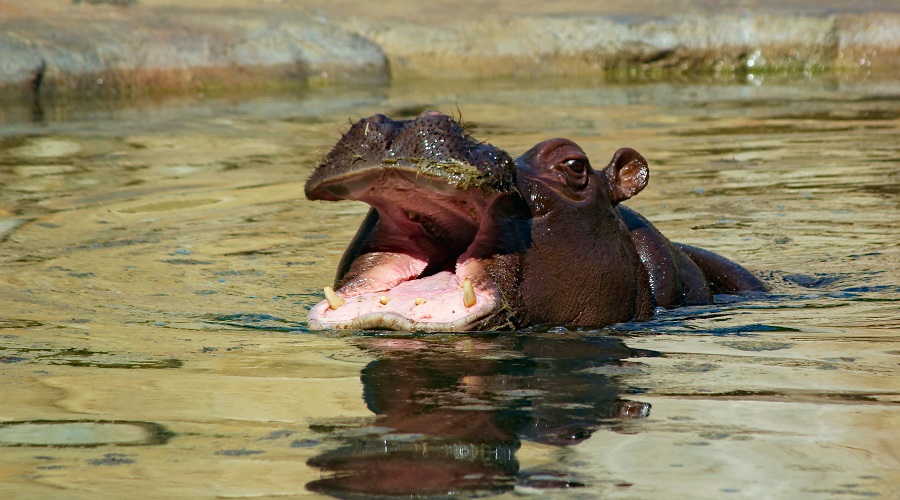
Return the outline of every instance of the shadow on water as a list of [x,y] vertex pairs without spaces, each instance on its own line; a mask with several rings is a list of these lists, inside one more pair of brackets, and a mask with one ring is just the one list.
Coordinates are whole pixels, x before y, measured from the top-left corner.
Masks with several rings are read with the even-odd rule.
[[238,328],[262,331],[293,333],[306,333],[305,323],[300,323],[266,314],[248,313],[235,313],[237,314],[215,315],[208,315],[203,318],[207,323],[229,326]]
[[[127,353],[101,352],[75,348],[66,348],[58,349],[52,348],[0,347],[0,365],[18,363],[30,363],[50,365],[61,365],[77,367],[124,369],[175,369],[183,367],[183,361],[173,358],[149,359],[135,359],[133,355]],[[0,318],[0,326],[4,323]]]
[[312,429],[336,441],[338,446],[309,460],[308,464],[326,473],[325,477],[306,484],[310,490],[340,497],[374,496],[379,497],[408,496],[439,497],[499,493],[521,487],[543,489],[585,486],[565,471],[521,471],[515,454],[524,440],[555,446],[575,445],[590,438],[600,428],[617,430],[625,419],[645,418],[651,405],[626,398],[642,391],[622,385],[615,375],[638,369],[625,358],[659,356],[657,352],[628,348],[621,339],[607,336],[574,336],[533,334],[418,336],[365,336],[354,340],[358,347],[376,358],[361,371],[365,403],[377,417],[372,427],[316,426]]

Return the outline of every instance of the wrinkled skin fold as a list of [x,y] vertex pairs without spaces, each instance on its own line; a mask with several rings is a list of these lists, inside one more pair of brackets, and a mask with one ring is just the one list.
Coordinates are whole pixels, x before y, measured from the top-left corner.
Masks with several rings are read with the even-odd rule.
[[710,303],[714,292],[764,290],[766,285],[740,266],[709,251],[670,242],[645,219],[619,203],[642,191],[650,177],[645,159],[633,149],[619,149],[604,170],[595,171],[580,146],[566,139],[552,139],[538,144],[515,161],[502,149],[473,139],[459,122],[438,112],[426,112],[411,120],[392,120],[381,114],[360,120],[347,131],[306,182],[306,197],[311,200],[357,200],[372,206],[341,260],[333,288],[326,287],[326,299],[309,310],[309,329],[382,329],[424,331],[465,331],[519,328],[534,324],[549,323],[599,326],[651,316],[655,307]]

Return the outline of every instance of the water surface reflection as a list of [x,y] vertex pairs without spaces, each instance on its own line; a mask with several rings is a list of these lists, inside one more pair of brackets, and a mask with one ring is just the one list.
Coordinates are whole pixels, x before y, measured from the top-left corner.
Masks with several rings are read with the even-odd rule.
[[[407,487],[413,474],[447,484],[443,470],[467,481],[474,494],[582,485],[577,495],[593,498],[824,498],[832,496],[896,497],[900,418],[898,323],[900,98],[896,81],[863,83],[819,81],[751,86],[695,83],[617,84],[572,80],[400,83],[381,88],[323,88],[283,95],[175,99],[120,107],[86,102],[84,109],[45,102],[43,122],[32,123],[29,109],[0,108],[0,422],[154,422],[174,435],[163,444],[55,448],[6,445],[0,454],[0,498],[170,497],[296,497],[316,490],[349,497],[361,485]],[[307,333],[306,309],[318,301],[368,208],[362,203],[315,203],[302,200],[303,184],[321,154],[333,145],[345,123],[378,112],[407,118],[423,109],[461,110],[475,136],[517,154],[552,136],[576,139],[592,157],[604,158],[623,145],[641,150],[652,166],[651,185],[628,204],[654,222],[670,239],[713,249],[761,273],[773,289],[766,297],[724,297],[715,305],[661,312],[648,322],[622,324],[602,331],[625,338],[629,347],[662,351],[666,356],[638,359],[610,338],[571,339],[565,333],[531,332],[538,337],[389,337]],[[654,406],[647,417],[634,420],[615,415],[640,415],[645,402]]]
[[523,440],[556,446],[574,445],[588,439],[598,427],[615,430],[622,419],[645,418],[651,405],[627,398],[641,390],[622,385],[615,374],[636,370],[639,364],[626,358],[658,356],[658,352],[630,348],[619,338],[598,335],[581,337],[534,333],[513,335],[455,335],[443,337],[377,336],[359,338],[358,346],[375,358],[360,372],[366,405],[377,417],[372,426],[361,428],[319,428],[336,439],[340,446],[312,458],[308,464],[329,473],[327,478],[315,480],[306,486],[314,491],[342,496],[353,493],[396,496],[449,495],[464,493],[497,493],[523,486],[533,488],[570,488],[584,485],[563,471],[521,471],[515,455]]

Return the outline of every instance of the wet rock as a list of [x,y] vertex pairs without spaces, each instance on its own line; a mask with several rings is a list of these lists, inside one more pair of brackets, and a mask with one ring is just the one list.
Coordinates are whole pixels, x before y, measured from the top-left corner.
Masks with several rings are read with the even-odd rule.
[[789,72],[793,74],[871,65],[876,57],[881,64],[894,65],[900,62],[900,45],[895,35],[900,29],[900,16],[855,15],[851,16],[713,15],[652,19],[635,22],[588,14],[565,16],[526,16],[510,18],[483,18],[455,26],[438,34],[420,26],[401,25],[363,32],[385,48],[395,76],[454,78],[511,75],[592,74],[623,77],[666,75],[697,72],[737,74]]
[[[0,50],[4,55],[0,60],[0,85],[17,88],[23,96],[31,95],[37,91],[41,83],[44,65],[39,50],[25,39],[3,29],[0,32]],[[7,23],[0,22],[0,26]]]
[[13,218],[0,218],[0,243],[7,239],[11,233],[17,228],[27,222],[27,219]]
[[768,340],[735,340],[731,341],[724,341],[720,342],[721,345],[735,349],[745,351],[751,351],[755,352],[788,349],[795,345],[791,342]]
[[378,46],[323,19],[301,14],[289,15],[265,9],[247,10],[190,11],[182,9],[116,8],[86,6],[68,12],[69,16],[15,17],[0,22],[0,53],[5,54],[0,64],[0,86],[43,94],[72,91],[97,94],[120,94],[142,87],[160,90],[200,90],[210,87],[276,84],[287,81],[306,83],[313,80],[340,80],[352,78],[384,79],[387,74],[386,59]]
[[136,460],[130,457],[134,457],[134,455],[121,454],[116,453],[106,453],[102,459],[94,459],[86,461],[91,465],[100,466],[112,466],[132,464],[136,462]]
[[[141,445],[162,444],[172,435],[159,424],[149,422],[103,421],[39,421],[9,422],[0,425],[0,446],[45,446],[62,447],[66,446],[87,447],[106,445]],[[111,465],[98,463],[94,465]]]
[[523,75],[593,75],[608,78],[655,78],[696,73],[742,77],[759,72],[796,75],[833,70],[863,70],[900,65],[900,10],[889,1],[877,0],[860,7],[794,0],[775,5],[738,2],[697,3],[687,11],[650,2],[635,2],[616,7],[565,2],[548,11],[542,2],[498,2],[488,11],[477,5],[430,6],[425,8],[389,0],[370,7],[353,2],[278,4],[233,0],[225,8],[195,1],[170,5],[164,0],[114,4],[55,2],[57,9],[40,8],[31,2],[13,0],[13,7],[0,7],[0,92],[27,97],[64,92],[119,95],[136,91],[202,91],[220,88],[264,88],[324,81],[385,81],[392,77],[459,78]]
[[215,452],[215,455],[228,456],[249,456],[263,454],[265,451],[260,450],[234,449],[227,450],[223,450]]

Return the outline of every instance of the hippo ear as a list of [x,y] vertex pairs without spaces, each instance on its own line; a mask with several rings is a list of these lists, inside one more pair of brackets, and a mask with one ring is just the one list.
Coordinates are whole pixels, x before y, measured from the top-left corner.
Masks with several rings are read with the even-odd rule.
[[640,192],[647,184],[649,180],[649,169],[646,161],[642,155],[630,148],[621,148],[616,152],[608,165],[603,171],[608,180],[610,188],[610,197],[613,204],[626,200]]

